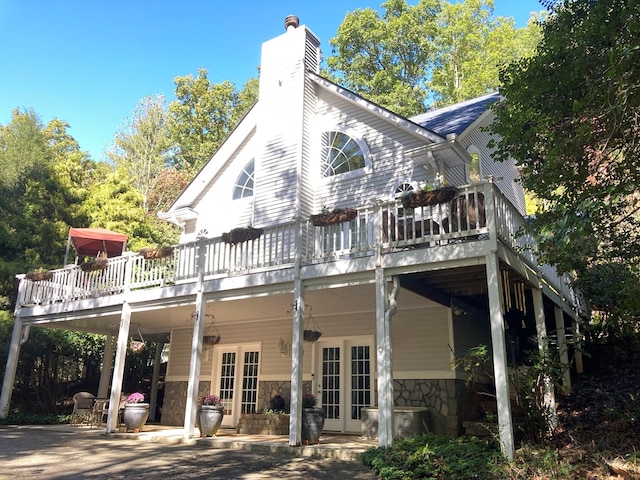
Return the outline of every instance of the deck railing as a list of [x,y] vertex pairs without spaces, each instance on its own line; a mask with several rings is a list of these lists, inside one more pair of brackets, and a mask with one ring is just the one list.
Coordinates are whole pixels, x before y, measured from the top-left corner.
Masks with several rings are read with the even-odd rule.
[[[86,272],[76,265],[53,271],[51,279],[37,281],[21,280],[18,301],[20,305],[47,304],[84,299],[131,290],[150,288],[195,281],[201,267],[205,278],[238,275],[293,266],[298,252],[303,265],[388,253],[411,247],[426,247],[486,238],[493,235],[523,258],[532,268],[536,268],[535,254],[526,247],[533,244],[533,234],[515,235],[517,231],[527,232],[527,221],[492,183],[480,183],[459,188],[457,197],[452,202],[408,208],[403,205],[401,199],[360,208],[352,220],[333,225],[315,226],[308,220],[283,224],[265,228],[258,238],[233,244],[224,242],[221,237],[205,238],[175,246],[167,257],[149,259],[132,252],[110,259],[103,270]],[[566,281],[558,276],[552,267],[543,267],[543,276],[549,284],[567,298],[571,295]],[[197,266],[202,254],[202,267]]]

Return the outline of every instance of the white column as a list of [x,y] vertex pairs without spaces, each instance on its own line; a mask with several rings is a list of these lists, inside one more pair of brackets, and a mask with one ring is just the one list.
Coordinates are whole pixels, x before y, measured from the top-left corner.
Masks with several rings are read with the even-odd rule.
[[558,346],[561,365],[563,370],[563,394],[570,394],[572,386],[571,383],[571,375],[568,354],[568,349],[566,341],[566,334],[564,320],[564,315],[562,309],[554,305],[554,312],[558,342]]
[[390,325],[390,317],[387,313],[387,288],[384,270],[377,267],[375,272],[376,290],[376,343],[378,401],[378,444],[382,447],[392,446],[393,438],[393,388],[391,340]]
[[188,382],[185,415],[183,435],[186,440],[194,435],[197,412],[203,339],[206,310],[206,302],[203,291],[204,287],[205,254],[206,250],[205,239],[200,237],[198,251],[198,282],[196,298],[196,313],[194,317],[189,376]]
[[[532,288],[532,293],[538,345],[541,358],[546,360],[550,358],[549,351],[548,338],[546,329],[542,291],[536,288]],[[544,374],[543,379],[543,401],[544,407],[548,410],[550,417],[550,425],[554,430],[557,424],[555,399],[553,387],[551,380],[548,374]]]
[[503,454],[511,461],[514,457],[514,447],[513,429],[509,391],[509,381],[507,371],[507,364],[504,323],[500,302],[500,279],[498,265],[498,259],[495,252],[486,256],[486,267],[488,290],[493,360],[498,417],[499,436]]
[[303,342],[304,320],[305,303],[304,294],[304,286],[299,278],[296,278],[294,286],[294,298],[292,340],[291,372],[290,424],[289,446],[297,446],[301,444],[302,412],[303,380]]
[[97,396],[100,398],[106,398],[109,392],[109,383],[111,379],[111,370],[113,365],[114,343],[115,345],[114,338],[111,334],[106,335],[101,372]]
[[16,372],[20,349],[20,342],[22,335],[23,324],[21,317],[16,316],[15,318],[12,336],[7,359],[0,398],[0,418],[7,418],[9,413],[11,396],[15,380],[15,376]]
[[131,315],[131,308],[128,302],[124,301],[122,306],[115,360],[112,384],[106,428],[106,433],[116,432],[119,413],[120,402],[126,357],[126,353],[128,344]]

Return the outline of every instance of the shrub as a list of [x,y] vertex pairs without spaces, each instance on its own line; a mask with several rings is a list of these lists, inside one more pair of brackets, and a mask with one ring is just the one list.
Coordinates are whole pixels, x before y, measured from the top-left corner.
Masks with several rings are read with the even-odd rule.
[[478,439],[474,437],[462,437],[455,439],[433,434],[417,435],[409,439],[399,438],[394,441],[390,448],[376,447],[368,449],[363,456],[363,462],[377,473],[381,479],[421,479],[426,478],[456,480],[491,478],[499,478],[494,475],[496,467],[503,463],[502,456],[499,448],[495,443]]

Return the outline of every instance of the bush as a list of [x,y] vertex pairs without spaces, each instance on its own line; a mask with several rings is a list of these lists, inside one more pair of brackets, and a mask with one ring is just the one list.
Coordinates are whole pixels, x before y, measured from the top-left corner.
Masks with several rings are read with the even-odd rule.
[[394,441],[390,448],[376,447],[368,449],[363,456],[363,463],[375,471],[382,479],[389,480],[422,479],[426,478],[455,480],[500,478],[497,474],[496,468],[504,463],[503,457],[497,444],[472,437],[462,437],[455,439],[433,434],[417,435],[409,439],[399,438]]
[[70,415],[45,415],[26,413],[17,413],[11,412],[5,419],[0,418],[0,425],[44,425],[67,424],[70,422]]

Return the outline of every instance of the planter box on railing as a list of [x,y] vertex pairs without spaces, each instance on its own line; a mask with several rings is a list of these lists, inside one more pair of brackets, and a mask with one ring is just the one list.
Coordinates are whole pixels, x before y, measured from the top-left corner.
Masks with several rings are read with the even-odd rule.
[[451,202],[456,196],[458,191],[457,187],[444,187],[433,190],[412,192],[409,194],[402,197],[402,203],[405,208],[414,208],[422,206],[427,206],[441,204]]
[[163,258],[169,256],[173,253],[174,249],[172,246],[163,246],[150,249],[152,248],[143,248],[137,252],[146,259],[158,259]]
[[238,228],[234,229],[229,232],[223,233],[222,240],[226,243],[231,244],[235,244],[257,239],[261,236],[264,230],[260,228],[245,227],[243,228]]
[[53,273],[48,271],[29,271],[25,276],[26,279],[32,281],[41,281],[45,280],[50,281],[53,277]]
[[314,226],[325,226],[329,225],[342,223],[350,221],[356,218],[357,214],[357,210],[353,209],[336,209],[331,212],[313,215],[310,217],[311,221]]

